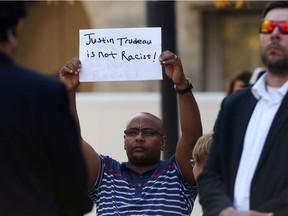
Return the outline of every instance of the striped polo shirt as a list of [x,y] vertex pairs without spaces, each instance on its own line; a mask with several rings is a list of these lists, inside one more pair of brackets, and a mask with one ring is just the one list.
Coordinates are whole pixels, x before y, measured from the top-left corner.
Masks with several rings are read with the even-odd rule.
[[193,208],[194,202],[198,192],[197,186],[190,186],[183,178],[178,167],[174,155],[168,160],[164,160],[155,165],[155,166],[141,175],[130,169],[127,162],[121,163],[107,156],[100,155],[100,169],[98,177],[94,186],[89,192],[91,200],[96,203],[96,211],[98,216],[114,216],[118,215],[125,216],[138,216],[142,215],[149,216],[181,216],[190,216]]

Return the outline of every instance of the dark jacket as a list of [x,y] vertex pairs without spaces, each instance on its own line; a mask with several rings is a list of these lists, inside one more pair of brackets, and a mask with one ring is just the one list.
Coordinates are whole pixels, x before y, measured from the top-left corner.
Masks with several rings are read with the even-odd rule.
[[[200,202],[203,208],[204,216],[216,216],[225,208],[233,205],[234,187],[237,171],[240,161],[246,129],[254,109],[257,102],[251,91],[251,86],[235,93],[222,101],[221,108],[215,126],[215,133],[210,151],[202,173],[198,178]],[[250,209],[262,212],[274,212],[274,216],[288,216],[288,94],[286,94],[278,111],[273,121],[265,142],[251,185],[250,196]]]
[[0,158],[0,215],[11,215],[15,216],[26,215],[32,216],[53,215],[82,215],[91,210],[92,205],[87,196],[86,191],[87,173],[83,158],[80,150],[79,137],[77,133],[76,126],[69,110],[67,93],[64,86],[60,81],[30,70],[25,69],[16,65],[4,54],[0,52]]

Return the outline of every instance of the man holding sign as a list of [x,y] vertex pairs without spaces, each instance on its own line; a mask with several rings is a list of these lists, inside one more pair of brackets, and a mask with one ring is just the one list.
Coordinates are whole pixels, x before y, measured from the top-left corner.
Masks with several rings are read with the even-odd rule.
[[[167,137],[164,134],[162,122],[159,118],[150,113],[142,112],[135,115],[128,121],[124,135],[124,147],[128,158],[128,162],[121,163],[107,156],[102,155],[98,153],[87,143],[82,139],[83,152],[87,163],[89,175],[89,180],[88,184],[90,197],[96,204],[97,215],[157,215],[190,216],[192,211],[195,199],[197,195],[197,187],[190,163],[193,148],[197,140],[202,134],[202,126],[198,106],[192,93],[192,84],[185,76],[183,70],[181,60],[176,55],[169,51],[164,51],[160,56],[160,64],[164,66],[166,75],[175,85],[175,89],[178,94],[178,98],[182,133],[178,141],[175,155],[169,159],[161,161],[161,152],[165,147]],[[81,67],[81,61],[76,57],[66,63],[60,71],[60,78],[65,84],[69,92],[71,103],[71,109],[78,124],[78,128],[80,133],[80,127],[76,107],[75,94],[79,81],[79,75]]]

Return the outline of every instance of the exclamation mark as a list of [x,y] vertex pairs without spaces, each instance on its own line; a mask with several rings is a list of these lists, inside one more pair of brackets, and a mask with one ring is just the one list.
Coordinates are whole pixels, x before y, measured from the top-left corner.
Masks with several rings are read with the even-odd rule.
[[154,52],[154,58],[153,62],[155,62],[156,56],[156,52]]

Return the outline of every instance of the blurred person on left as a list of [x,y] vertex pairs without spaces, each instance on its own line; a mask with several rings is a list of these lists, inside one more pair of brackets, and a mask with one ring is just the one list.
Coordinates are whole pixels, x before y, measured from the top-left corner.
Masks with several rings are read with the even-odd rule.
[[2,102],[0,110],[0,215],[7,216],[20,216],[24,215],[31,216],[80,216],[92,210],[92,204],[87,194],[87,171],[80,147],[80,140],[74,120],[69,110],[68,98],[65,86],[59,80],[44,75],[39,72],[22,67],[13,62],[13,55],[18,46],[20,36],[25,23],[26,11],[26,2],[8,1],[0,1],[0,95]]

